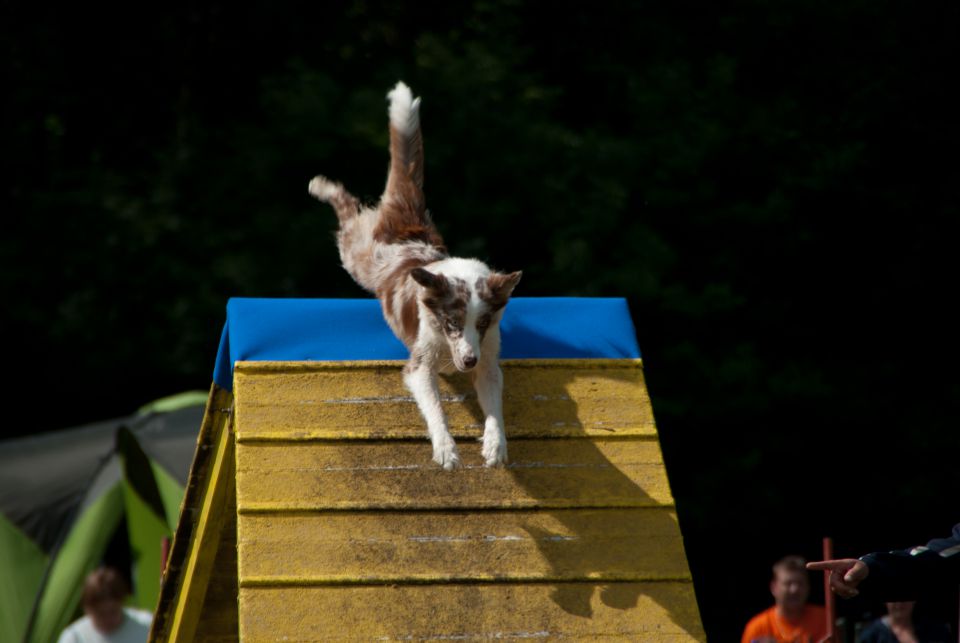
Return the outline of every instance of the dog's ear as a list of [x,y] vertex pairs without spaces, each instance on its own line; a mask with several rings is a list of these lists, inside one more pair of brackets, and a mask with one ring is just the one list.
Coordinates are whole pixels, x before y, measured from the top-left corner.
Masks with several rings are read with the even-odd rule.
[[442,292],[448,289],[448,281],[444,276],[430,272],[420,267],[411,270],[410,275],[418,284],[434,292]]
[[484,297],[494,310],[504,307],[512,293],[522,277],[522,271],[515,272],[506,274],[502,273],[493,273],[487,278],[486,287],[486,293]]
[[504,298],[508,298],[519,282],[522,276],[522,270],[507,274],[497,273],[492,274],[488,279],[488,284],[492,292]]

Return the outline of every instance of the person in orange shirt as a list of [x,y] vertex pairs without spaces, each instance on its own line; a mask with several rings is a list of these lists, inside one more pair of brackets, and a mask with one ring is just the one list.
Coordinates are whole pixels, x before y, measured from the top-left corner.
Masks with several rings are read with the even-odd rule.
[[809,577],[804,559],[798,556],[786,556],[773,565],[773,576],[769,587],[775,601],[775,605],[755,616],[746,625],[740,643],[818,643],[827,636],[825,609],[821,606],[807,604],[810,588]]

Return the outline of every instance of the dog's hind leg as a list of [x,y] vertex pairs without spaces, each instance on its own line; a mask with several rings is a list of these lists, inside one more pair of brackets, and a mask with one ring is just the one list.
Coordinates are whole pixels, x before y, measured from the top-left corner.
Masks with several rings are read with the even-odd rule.
[[308,188],[309,193],[319,200],[328,203],[334,208],[341,226],[356,216],[360,210],[359,200],[351,194],[339,183],[329,180],[322,176],[316,176],[310,182]]

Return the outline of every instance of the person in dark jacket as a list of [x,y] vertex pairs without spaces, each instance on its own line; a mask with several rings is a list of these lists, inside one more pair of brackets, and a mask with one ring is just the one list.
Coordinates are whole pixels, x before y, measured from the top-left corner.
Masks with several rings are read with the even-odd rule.
[[950,537],[932,540],[925,546],[919,546],[906,550],[869,553],[857,559],[840,559],[807,563],[807,569],[829,572],[830,586],[834,593],[845,598],[856,596],[862,591],[869,596],[886,601],[906,601],[941,592],[947,588],[955,588],[960,581],[960,523],[954,526]]
[[946,623],[924,619],[915,619],[913,614],[915,602],[911,601],[904,602],[886,602],[887,614],[875,620],[864,628],[857,639],[859,643],[949,643],[956,640]]

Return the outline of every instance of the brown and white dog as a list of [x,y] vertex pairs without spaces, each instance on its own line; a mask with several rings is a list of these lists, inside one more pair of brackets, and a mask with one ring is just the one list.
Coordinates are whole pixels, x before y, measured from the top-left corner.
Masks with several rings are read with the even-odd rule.
[[404,380],[425,419],[433,448],[433,459],[447,471],[460,465],[460,459],[441,406],[437,373],[470,372],[485,418],[482,451],[487,467],[507,462],[507,451],[502,410],[502,375],[498,361],[500,346],[499,320],[507,302],[522,273],[498,274],[476,259],[450,258],[425,206],[423,187],[424,156],[419,117],[420,98],[413,99],[410,89],[401,81],[388,93],[391,161],[385,191],[376,207],[365,207],[340,184],[317,175],[309,184],[309,193],[334,207],[339,220],[338,247],[344,268],[362,286],[378,296],[387,323],[411,352],[404,370]]

